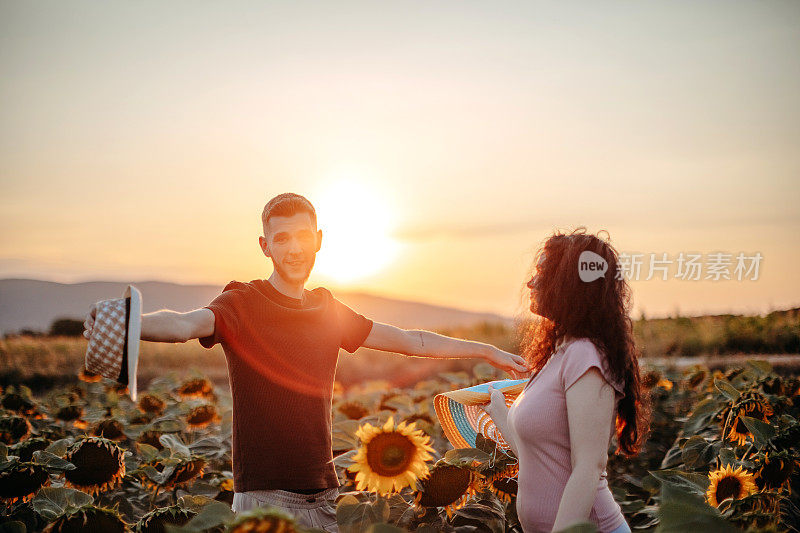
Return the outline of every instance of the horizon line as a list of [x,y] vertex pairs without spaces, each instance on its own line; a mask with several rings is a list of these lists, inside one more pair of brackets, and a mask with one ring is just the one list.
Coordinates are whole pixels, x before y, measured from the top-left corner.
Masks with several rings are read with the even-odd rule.
[[[115,283],[126,284],[158,283],[174,285],[185,287],[224,287],[227,282],[221,284],[209,283],[187,283],[155,279],[147,279],[135,281],[108,279],[93,279],[67,282],[48,279],[17,277],[0,277],[0,282],[7,281],[27,281],[51,283],[63,285],[75,285],[89,283]],[[491,311],[454,307],[448,304],[402,298],[361,290],[349,290],[337,287],[336,292],[341,293],[379,298],[400,302],[448,309],[477,314],[489,315],[515,322],[519,320],[519,316],[506,315]],[[713,312],[705,312],[700,314],[682,315],[680,309],[667,313],[651,315],[647,314],[646,309],[640,309],[638,318],[631,315],[632,320],[636,321],[640,320],[643,313],[646,320],[673,319],[678,317],[687,318],[697,318],[729,315],[734,316],[756,316],[763,317],[774,312],[782,312],[800,309],[800,302],[781,309],[774,309],[764,312],[736,312],[732,310]],[[317,287],[324,287],[324,285],[317,285]]]

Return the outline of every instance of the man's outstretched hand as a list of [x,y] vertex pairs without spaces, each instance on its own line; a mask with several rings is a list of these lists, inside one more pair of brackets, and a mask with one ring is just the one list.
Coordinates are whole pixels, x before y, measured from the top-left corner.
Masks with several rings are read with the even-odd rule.
[[525,359],[521,356],[492,347],[485,360],[492,365],[508,373],[515,379],[521,379],[529,376],[531,371]]
[[94,323],[96,315],[97,309],[97,303],[91,305],[89,312],[86,315],[84,323],[84,329],[83,336],[88,339],[90,338]]

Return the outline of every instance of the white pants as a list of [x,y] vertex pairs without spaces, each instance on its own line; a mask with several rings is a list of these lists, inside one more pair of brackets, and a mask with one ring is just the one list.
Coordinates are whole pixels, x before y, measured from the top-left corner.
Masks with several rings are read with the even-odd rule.
[[335,501],[339,493],[339,489],[335,487],[312,494],[302,494],[281,490],[259,490],[240,493],[234,493],[232,510],[237,513],[247,511],[257,507],[268,506],[276,507],[289,513],[304,527],[317,528],[330,533],[338,533],[338,525],[336,521],[336,505]]

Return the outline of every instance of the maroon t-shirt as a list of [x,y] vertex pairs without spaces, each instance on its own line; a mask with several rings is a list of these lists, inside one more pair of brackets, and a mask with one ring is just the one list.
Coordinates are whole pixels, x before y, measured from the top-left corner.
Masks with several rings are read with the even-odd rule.
[[226,355],[233,402],[232,457],[235,491],[282,489],[322,489],[338,486],[331,449],[331,410],[334,378],[340,347],[352,353],[364,342],[371,330],[373,322],[341,303],[324,287],[305,292],[301,301],[278,292],[268,280],[254,280],[248,283],[233,281],[207,307],[215,314],[215,333],[199,340],[207,349],[220,342]]

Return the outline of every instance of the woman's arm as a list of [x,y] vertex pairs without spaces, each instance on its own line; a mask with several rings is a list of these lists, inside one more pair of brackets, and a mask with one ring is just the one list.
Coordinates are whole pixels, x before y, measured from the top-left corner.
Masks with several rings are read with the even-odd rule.
[[592,367],[566,390],[566,399],[571,451],[572,472],[564,489],[552,531],[560,531],[576,523],[587,521],[596,497],[599,480],[608,460],[608,445],[614,408],[615,392],[596,367]]
[[489,392],[491,396],[491,402],[483,408],[490,416],[505,441],[509,444],[516,457],[519,457],[517,444],[514,440],[514,436],[510,429],[508,421],[508,408],[504,396],[501,392],[489,385]]

